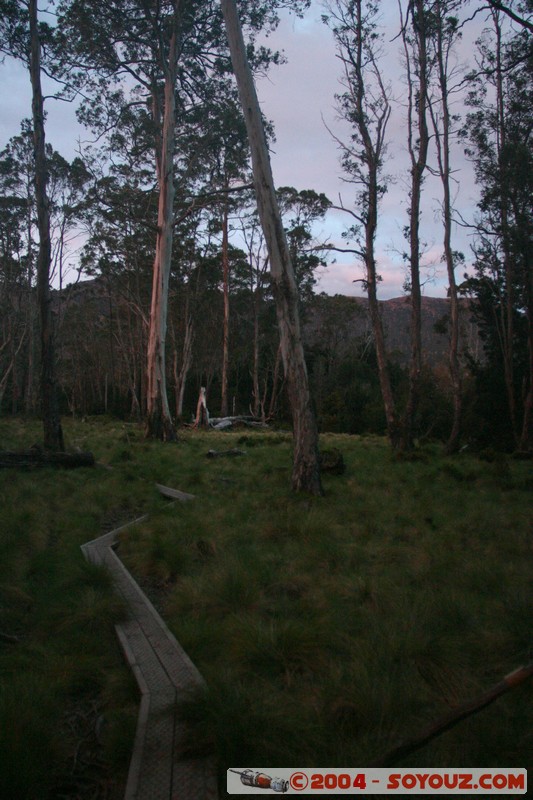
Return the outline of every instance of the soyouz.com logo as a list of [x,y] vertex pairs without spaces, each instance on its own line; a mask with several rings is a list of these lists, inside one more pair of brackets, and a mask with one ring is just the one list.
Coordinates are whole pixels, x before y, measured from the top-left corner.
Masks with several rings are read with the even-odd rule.
[[492,769],[439,769],[417,768],[388,769],[324,768],[281,769],[233,768],[227,771],[227,794],[325,794],[330,792],[349,795],[374,794],[401,794],[405,795],[420,794],[467,794],[474,795],[527,794],[527,771],[523,769],[496,768]]

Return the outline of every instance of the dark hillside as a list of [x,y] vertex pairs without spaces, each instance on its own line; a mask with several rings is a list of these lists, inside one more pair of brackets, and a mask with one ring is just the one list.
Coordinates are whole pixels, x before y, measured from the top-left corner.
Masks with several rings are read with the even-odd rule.
[[[348,355],[356,343],[367,337],[372,338],[367,298],[355,298],[338,295],[332,296],[322,294],[315,297],[311,308],[306,317],[304,328],[306,344],[311,348],[322,348],[326,355],[328,350],[338,358]],[[443,298],[422,297],[422,341],[425,362],[431,367],[435,367],[446,361],[448,349],[448,300]],[[390,356],[393,360],[402,365],[408,362],[410,343],[410,309],[408,297],[400,297],[380,302]],[[480,356],[481,348],[476,326],[469,309],[469,301],[465,299],[462,303],[461,338],[461,349],[463,353],[467,351],[476,357]]]

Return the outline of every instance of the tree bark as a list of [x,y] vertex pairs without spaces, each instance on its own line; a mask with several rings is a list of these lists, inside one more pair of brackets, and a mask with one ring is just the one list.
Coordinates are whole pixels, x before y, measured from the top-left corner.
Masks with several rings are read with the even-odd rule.
[[30,72],[32,91],[33,134],[35,166],[35,190],[39,236],[39,247],[37,271],[37,291],[40,319],[41,351],[41,394],[44,440],[44,447],[52,451],[64,451],[64,442],[58,406],[55,363],[53,321],[51,311],[50,278],[51,248],[49,202],[47,195],[47,165],[45,145],[44,114],[44,107],[40,75],[40,43],[37,19],[37,0],[29,0],[30,56]]
[[[166,381],[166,360],[165,345],[166,341],[168,297],[173,240],[174,170],[175,129],[175,90],[177,74],[178,37],[177,32],[177,10],[175,10],[174,27],[170,40],[168,58],[161,52],[162,65],[165,75],[163,121],[160,143],[156,144],[159,187],[158,222],[155,257],[154,261],[147,364],[147,436],[168,441],[176,440],[176,435],[168,401]],[[153,97],[155,126],[160,125],[160,115],[157,97]]]
[[294,447],[292,477],[292,488],[297,491],[306,491],[315,495],[322,494],[319,464],[318,433],[310,395],[307,371],[301,339],[296,282],[276,197],[265,133],[253,79],[248,62],[235,0],[221,0],[231,56],[246,124],[251,151],[254,183],[259,213],[269,254],[272,281],[280,333],[282,355],[293,421]]

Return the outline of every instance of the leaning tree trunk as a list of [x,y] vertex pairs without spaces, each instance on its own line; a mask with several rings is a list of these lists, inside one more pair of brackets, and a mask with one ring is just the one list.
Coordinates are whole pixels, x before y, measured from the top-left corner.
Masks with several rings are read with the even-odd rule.
[[44,109],[40,75],[40,44],[37,19],[37,0],[29,0],[30,54],[30,72],[32,91],[33,132],[35,167],[35,190],[39,237],[39,247],[37,271],[37,291],[40,319],[41,353],[41,397],[45,448],[54,451],[64,451],[64,442],[58,406],[55,364],[53,323],[51,309],[50,276],[51,250],[49,204],[47,193],[47,167],[45,146]]
[[251,149],[254,182],[259,214],[269,254],[273,289],[275,298],[280,335],[282,355],[293,421],[294,445],[292,480],[293,490],[306,491],[316,495],[322,494],[318,447],[318,433],[310,395],[308,378],[301,339],[296,282],[276,197],[267,145],[261,113],[250,68],[248,62],[235,0],[221,0],[229,46]]
[[[166,339],[168,298],[173,238],[174,172],[175,118],[175,93],[177,54],[177,34],[175,29],[170,40],[168,61],[165,65],[164,106],[160,156],[157,160],[159,185],[158,222],[155,257],[154,262],[147,365],[147,436],[167,441],[175,440],[176,436],[168,401],[166,382],[166,364],[165,345]],[[154,116],[159,117],[157,110],[157,101],[154,97]]]

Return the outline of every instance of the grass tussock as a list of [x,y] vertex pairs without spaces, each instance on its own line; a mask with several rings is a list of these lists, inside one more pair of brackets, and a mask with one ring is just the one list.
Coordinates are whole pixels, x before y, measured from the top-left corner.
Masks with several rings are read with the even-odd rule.
[[[0,771],[0,795],[31,797],[39,775],[46,773],[51,794],[64,778],[65,764],[78,745],[56,710],[96,703],[108,776],[125,773],[136,719],[136,688],[119,659],[112,626],[124,613],[105,572],[82,561],[79,544],[147,511],[149,521],[122,533],[121,554],[208,682],[206,693],[183,706],[191,726],[190,753],[216,750],[222,779],[228,766],[365,765],[454,706],[478,694],[531,657],[531,481],[526,461],[479,459],[466,454],[445,458],[436,447],[426,446],[417,459],[394,460],[385,441],[376,437],[323,436],[322,446],[341,450],[347,468],[342,476],[324,476],[325,498],[307,498],[289,493],[291,442],[287,434],[184,433],[176,446],[145,441],[136,426],[93,421],[66,425],[72,445],[94,451],[99,465],[91,470],[0,474],[0,630],[19,637],[19,645],[0,645],[0,731],[12,723],[14,696],[22,709],[17,737],[2,739],[0,753],[18,767]],[[404,766],[531,766],[531,686],[523,686],[407,759]],[[156,481],[197,495],[187,504],[167,502],[154,491]],[[0,424],[0,437],[14,447],[25,429],[16,421]],[[33,742],[31,730],[37,731],[42,745],[32,765],[23,765],[24,741]],[[236,447],[247,453],[236,459],[207,459],[206,452]],[[42,733],[49,725],[61,732],[60,740]]]

